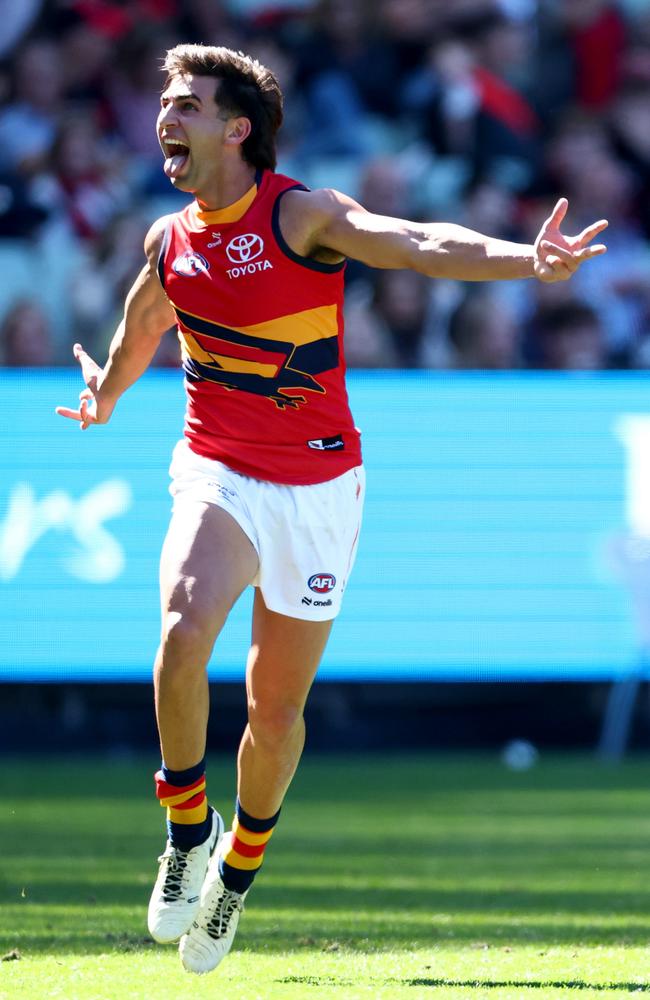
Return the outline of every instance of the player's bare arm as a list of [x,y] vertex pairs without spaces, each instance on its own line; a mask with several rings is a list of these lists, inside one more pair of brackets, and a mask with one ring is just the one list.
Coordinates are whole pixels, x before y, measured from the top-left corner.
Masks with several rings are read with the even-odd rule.
[[591,241],[607,227],[607,220],[599,220],[575,236],[565,236],[560,228],[568,207],[567,199],[561,198],[541,228],[534,244],[528,245],[493,238],[452,223],[418,223],[372,214],[351,198],[333,190],[325,189],[311,192],[291,191],[284,197],[280,217],[280,224],[285,238],[296,252],[327,262],[349,257],[377,268],[410,268],[431,277],[473,281],[534,277],[547,282],[568,279],[584,261],[605,253],[606,247]]
[[83,431],[95,423],[107,423],[119,398],[145,371],[153,358],[162,336],[175,322],[175,314],[160,282],[157,272],[157,264],[167,220],[165,216],[152,225],[145,239],[146,262],[126,297],[124,315],[112,340],[106,365],[102,368],[89,356],[80,344],[74,344],[73,354],[80,363],[86,388],[80,393],[79,408],[56,407],[57,414],[79,421]]

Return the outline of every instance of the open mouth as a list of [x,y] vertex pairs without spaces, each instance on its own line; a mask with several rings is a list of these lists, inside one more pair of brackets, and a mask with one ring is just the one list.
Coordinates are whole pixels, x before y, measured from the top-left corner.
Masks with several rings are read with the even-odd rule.
[[171,139],[166,139],[162,142],[165,155],[164,170],[167,177],[172,178],[176,178],[181,174],[185,167],[189,158],[189,148],[187,144],[179,140]]

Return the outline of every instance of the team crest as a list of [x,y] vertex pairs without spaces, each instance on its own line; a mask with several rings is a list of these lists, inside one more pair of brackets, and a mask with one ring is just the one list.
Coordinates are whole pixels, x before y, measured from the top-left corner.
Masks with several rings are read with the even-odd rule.
[[210,268],[209,262],[203,255],[193,250],[187,250],[176,258],[172,264],[172,268],[178,275],[186,277],[194,277],[202,273],[207,273]]

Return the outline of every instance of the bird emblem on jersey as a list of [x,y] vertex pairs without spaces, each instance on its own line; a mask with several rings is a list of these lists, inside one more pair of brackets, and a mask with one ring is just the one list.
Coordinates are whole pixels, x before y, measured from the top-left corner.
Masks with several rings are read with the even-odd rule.
[[[300,322],[300,316],[283,317],[270,323],[238,330],[177,310],[185,376],[191,382],[207,381],[216,383],[229,390],[238,390],[266,397],[279,409],[296,408],[307,402],[305,391],[322,394],[326,391],[314,376],[337,367],[339,358],[337,328],[333,327],[328,306],[306,313],[325,313],[326,333],[332,334],[309,339],[319,324]],[[293,328],[297,340],[284,339],[281,334],[290,335]]]

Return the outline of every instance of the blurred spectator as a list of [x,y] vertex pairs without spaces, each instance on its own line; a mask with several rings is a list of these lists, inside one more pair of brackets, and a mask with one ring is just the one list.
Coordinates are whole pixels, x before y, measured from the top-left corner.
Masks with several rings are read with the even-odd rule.
[[532,61],[531,34],[526,25],[506,17],[491,5],[484,6],[451,23],[450,33],[434,42],[426,66],[412,78],[405,92],[407,105],[421,121],[425,137],[441,155],[461,157],[467,161],[472,174],[499,178],[500,182],[518,190],[524,189],[535,178],[542,124],[523,88],[527,81],[526,69]]
[[383,156],[373,158],[367,161],[361,178],[359,197],[367,211],[392,217],[405,217],[412,214],[412,193],[409,186],[409,179],[401,164],[399,156]]
[[50,212],[58,212],[64,216],[75,234],[83,241],[99,236],[111,220],[128,203],[128,192],[125,178],[120,169],[120,164],[106,140],[102,138],[93,120],[86,115],[78,114],[65,120],[59,129],[52,147],[48,172],[37,179],[33,186],[40,203],[48,208]]
[[606,333],[608,354],[624,368],[642,333],[650,302],[650,254],[643,232],[634,211],[636,188],[634,177],[628,168],[609,151],[592,157],[580,177],[567,182],[565,189],[571,204],[571,216],[578,232],[592,218],[595,210],[610,222],[606,238],[608,249],[604,256],[593,261],[593,267],[581,269],[572,283],[575,291],[597,311]]
[[424,276],[411,270],[382,270],[377,275],[374,301],[376,316],[387,332],[400,365],[406,367],[420,367],[423,345],[426,334],[431,287],[431,281]]
[[242,40],[236,38],[235,18],[233,16],[233,9],[236,4],[222,0],[185,0],[184,4],[177,5],[183,7],[181,27],[187,37],[200,41],[205,44],[217,44],[240,48],[242,44],[234,44]]
[[64,86],[63,69],[59,49],[53,41],[46,39],[34,39],[18,50],[13,67],[12,80],[12,96],[8,104],[0,112],[0,144],[3,150],[3,165],[5,170],[14,172],[19,170],[26,174],[32,173],[42,167],[54,140],[57,129],[64,116]]
[[113,122],[107,102],[106,88],[115,58],[114,46],[110,38],[83,19],[80,19],[59,33],[61,60],[63,65],[66,100],[78,107],[86,109],[107,132],[113,128]]
[[346,365],[352,368],[391,368],[398,367],[398,358],[385,325],[380,320],[373,306],[371,286],[362,282],[356,282],[347,292],[345,302],[345,333],[344,346]]
[[497,370],[520,368],[520,334],[514,313],[490,285],[471,289],[450,318],[449,338],[454,351],[454,366],[460,369],[471,370]]
[[72,275],[70,295],[73,313],[73,327],[74,339],[83,342],[90,353],[105,354],[116,327],[122,316],[124,300],[134,276],[142,267],[144,239],[148,228],[147,220],[134,211],[115,216],[93,244],[89,252]]
[[585,165],[591,163],[593,158],[605,155],[610,151],[610,141],[605,123],[602,119],[570,106],[563,113],[557,121],[553,130],[548,137],[543,159],[543,168],[546,174],[547,188],[552,191],[562,190],[569,183],[572,190],[579,188],[581,179],[585,172]]
[[310,31],[296,49],[296,83],[305,95],[307,114],[305,124],[304,147],[308,156],[359,156],[373,153],[377,148],[370,114],[390,113],[396,96],[392,50],[372,31],[364,3],[351,3],[347,0],[320,0],[314,13]]
[[574,65],[575,79],[575,95],[579,104],[589,109],[604,109],[613,98],[621,80],[623,54],[626,40],[626,25],[618,4],[609,0],[559,0],[558,15],[567,29],[567,36]]
[[69,5],[77,16],[81,18],[94,30],[113,40],[118,40],[125,37],[138,26],[161,24],[174,17],[177,12],[178,3],[174,0],[118,0],[73,0]]
[[163,79],[160,69],[161,55],[177,41],[172,34],[152,31],[151,27],[141,25],[128,34],[120,43],[116,51],[115,67],[108,86],[108,98],[116,129],[132,156],[130,161],[134,183],[150,193],[159,192],[173,196],[161,168],[162,160],[155,125],[160,106],[160,95]]
[[393,65],[390,77],[386,84],[393,89],[393,108],[398,111],[402,87],[409,75],[424,65],[429,47],[441,31],[449,12],[448,0],[378,0],[378,10],[372,12],[372,24],[377,24],[378,30]]
[[54,360],[53,342],[46,314],[42,307],[27,299],[18,299],[6,314],[0,326],[0,350],[3,364],[8,367],[38,367],[52,364]]
[[2,33],[0,37],[0,58],[4,58],[26,33],[35,19],[42,4],[42,0],[4,0],[2,7]]
[[505,186],[501,185],[494,180],[478,177],[468,186],[464,196],[460,221],[468,228],[507,240],[518,240],[521,236],[518,221],[518,205],[513,193]]
[[629,166],[637,180],[637,193],[635,201],[635,212],[642,222],[646,239],[650,238],[650,51],[649,54],[648,81],[631,82],[625,86],[611,107],[608,119],[615,151],[620,158]]
[[24,180],[19,176],[0,170],[0,241],[10,239],[28,239],[47,217],[47,210],[36,201]]
[[374,287],[359,282],[349,290],[346,311],[346,358],[349,365],[359,367],[420,367],[423,362],[424,345],[429,327],[431,282],[421,274],[410,270],[383,270],[377,273]]
[[607,367],[607,352],[604,331],[596,311],[583,303],[573,301],[540,312],[533,320],[533,354],[531,367],[552,370],[576,371],[580,370],[593,371]]
[[593,266],[580,271],[571,282],[572,292],[596,309],[606,334],[608,353],[611,363],[626,366],[642,332],[650,301],[650,264],[649,249],[639,209],[642,186],[641,175],[616,154],[607,120],[572,109],[567,112],[550,139],[546,150],[544,190],[549,192],[545,206],[541,207],[538,216],[530,219],[529,239],[533,237],[545,214],[549,213],[556,199],[556,192],[561,191],[569,200],[568,231],[579,232],[595,214],[610,221],[606,233],[607,253],[592,262]]

